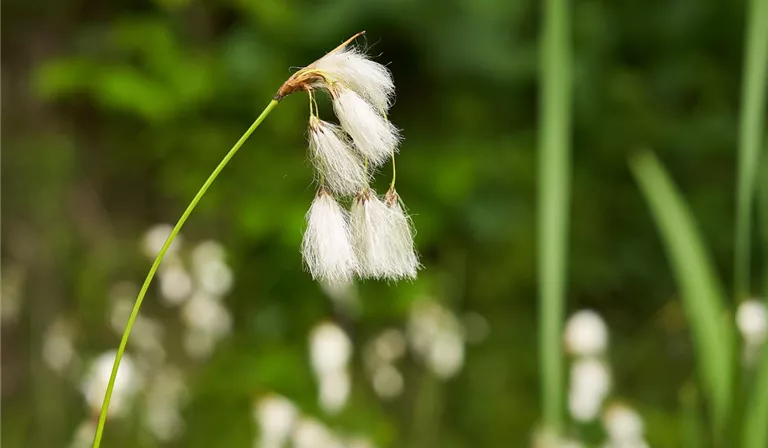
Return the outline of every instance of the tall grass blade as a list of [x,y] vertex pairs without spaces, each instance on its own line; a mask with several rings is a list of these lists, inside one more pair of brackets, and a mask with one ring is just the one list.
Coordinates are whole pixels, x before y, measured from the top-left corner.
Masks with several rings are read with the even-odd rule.
[[668,175],[652,153],[643,153],[632,160],[631,167],[651,210],[664,242],[672,268],[681,291],[683,307],[692,330],[693,342],[700,376],[714,422],[715,437],[722,437],[731,408],[733,376],[731,366],[734,339],[731,326],[727,324],[722,290],[711,261],[698,233],[693,217]]
[[765,103],[768,68],[768,0],[750,0],[747,10],[748,27],[742,86],[742,97],[739,142],[737,198],[734,274],[735,300],[740,301],[746,299],[750,292],[750,240],[752,212],[756,187],[755,182],[760,159],[761,140],[765,131]]
[[549,430],[558,431],[562,428],[564,395],[563,364],[561,341],[562,324],[564,316],[569,199],[568,195],[570,180],[571,72],[570,38],[568,0],[548,0],[544,3],[543,28],[541,47],[541,107],[539,138],[539,173],[538,265],[540,309],[539,313],[541,388],[544,425]]

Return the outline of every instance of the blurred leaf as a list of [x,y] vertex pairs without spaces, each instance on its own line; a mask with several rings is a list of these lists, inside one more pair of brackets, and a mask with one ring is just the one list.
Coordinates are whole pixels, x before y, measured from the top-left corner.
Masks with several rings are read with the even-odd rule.
[[745,448],[762,448],[768,446],[768,344],[765,344],[762,355],[762,361],[756,373],[755,378],[754,389],[747,402],[748,406],[745,413],[744,424],[744,432],[743,439]]
[[672,268],[682,293],[683,304],[692,331],[693,341],[697,356],[697,364],[703,385],[709,400],[715,425],[715,434],[721,436],[731,409],[733,379],[731,367],[734,339],[731,326],[726,323],[727,316],[720,282],[696,228],[694,219],[665,170],[651,153],[646,152],[635,157],[631,162],[631,167],[651,210],[666,247]]

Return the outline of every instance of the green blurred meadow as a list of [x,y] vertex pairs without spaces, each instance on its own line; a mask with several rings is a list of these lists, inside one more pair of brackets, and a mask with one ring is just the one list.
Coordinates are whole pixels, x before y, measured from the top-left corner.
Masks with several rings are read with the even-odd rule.
[[[142,381],[122,415],[108,418],[104,447],[259,447],[258,403],[277,394],[291,401],[300,414],[345,437],[359,437],[376,447],[529,447],[542,418],[538,265],[541,120],[541,39],[544,2],[487,0],[335,0],[331,1],[225,0],[74,1],[6,0],[2,9],[2,445],[8,448],[90,446],[77,440],[99,414],[84,395],[92,362],[118,346],[125,318],[119,311],[132,302],[149,266],[147,232],[176,220],[214,167],[264,108],[287,77],[362,29],[369,53],[392,70],[398,93],[389,117],[404,133],[397,166],[398,191],[413,216],[423,268],[416,281],[394,285],[368,280],[343,291],[316,284],[302,268],[300,249],[305,214],[316,192],[306,150],[307,101],[302,92],[285,98],[233,159],[186,223],[175,259],[181,279],[155,279],[142,308],[145,326],[135,329],[127,350]],[[649,447],[710,446],[706,381],[702,383],[689,302],[681,302],[676,266],[629,164],[636,152],[652,149],[683,197],[722,284],[724,307],[734,310],[734,245],[738,156],[748,9],[764,1],[579,1],[569,3],[572,94],[570,112],[571,179],[565,185],[568,198],[564,307],[566,316],[580,309],[596,310],[608,325],[611,390],[605,401],[628,404],[642,416]],[[350,393],[340,411],[329,411],[321,400],[310,357],[310,336],[321,323],[335,322],[351,339]],[[198,313],[225,316],[215,343],[190,336],[190,300],[207,282],[220,290],[216,307]],[[419,314],[425,310],[462,340],[435,360],[418,348]],[[750,296],[765,297],[764,224],[752,212]],[[605,437],[601,422],[575,423],[562,402],[565,435],[599,447]],[[153,399],[171,388],[156,379],[171,369],[184,392],[174,411],[151,411]],[[389,343],[407,345],[381,376],[373,366],[381,334],[398,335]],[[734,422],[747,417],[753,371],[740,370]],[[214,252],[218,271],[195,273],[195,261]],[[380,193],[386,189],[392,170],[385,164],[375,181]],[[321,98],[321,116],[334,118],[328,99]],[[765,135],[766,119],[757,114],[757,134]],[[439,369],[442,361],[455,363],[451,372]]]

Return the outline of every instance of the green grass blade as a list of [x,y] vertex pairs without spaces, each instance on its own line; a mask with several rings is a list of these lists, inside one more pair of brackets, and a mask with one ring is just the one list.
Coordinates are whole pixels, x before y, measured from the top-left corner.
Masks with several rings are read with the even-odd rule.
[[738,173],[734,274],[735,300],[740,301],[746,299],[750,292],[750,225],[756,187],[755,183],[760,157],[761,140],[764,132],[766,77],[768,70],[768,0],[751,0],[747,9],[748,27],[742,87],[741,118],[739,140]]
[[721,437],[726,427],[732,400],[732,372],[731,367],[733,340],[732,327],[727,324],[723,295],[718,278],[696,228],[693,217],[665,170],[652,153],[644,153],[632,160],[631,167],[651,210],[664,242],[672,268],[681,291],[683,306],[691,328],[699,373],[715,424],[715,433]]
[[761,364],[755,377],[754,389],[750,395],[750,401],[745,413],[743,439],[745,448],[763,448],[768,446],[768,345],[766,345],[763,351]]
[[570,172],[571,70],[570,39],[568,2],[564,0],[547,0],[544,5],[543,30],[541,49],[542,76],[541,89],[541,108],[539,139],[539,179],[538,260],[540,309],[539,313],[541,386],[544,426],[552,431],[562,430],[564,397],[563,360],[561,345],[562,324],[564,317],[566,270]]

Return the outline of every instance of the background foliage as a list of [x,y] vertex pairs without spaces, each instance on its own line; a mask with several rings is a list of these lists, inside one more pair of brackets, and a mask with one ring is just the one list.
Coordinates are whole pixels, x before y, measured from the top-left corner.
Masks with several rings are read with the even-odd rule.
[[[41,358],[44,331],[61,315],[77,323],[76,351],[86,358],[115,347],[119,338],[108,326],[109,291],[117,281],[140,281],[149,265],[138,249],[143,232],[157,222],[174,222],[206,176],[296,67],[307,64],[362,28],[374,53],[393,70],[399,96],[390,116],[406,137],[398,164],[398,189],[413,214],[425,268],[416,283],[391,286],[371,282],[359,285],[361,308],[357,316],[340,312],[302,269],[299,251],[304,214],[314,193],[305,153],[306,100],[289,96],[263,124],[203,200],[183,232],[189,240],[217,239],[226,246],[236,286],[225,302],[234,315],[234,331],[207,361],[185,365],[192,401],[185,407],[186,431],[174,446],[247,446],[252,439],[251,403],[258,394],[275,390],[331,424],[370,435],[382,446],[525,446],[540,414],[536,345],[535,225],[539,6],[537,1],[310,1],[240,0],[75,1],[11,0],[3,3],[3,225],[2,442],[8,446],[64,446],[89,412],[76,388],[48,369]],[[653,148],[688,200],[722,277],[730,284],[733,236],[734,181],[744,29],[743,2],[648,1],[608,2],[588,0],[573,3],[575,77],[572,204],[568,310],[589,307],[599,310],[609,323],[615,393],[633,404],[645,417],[651,446],[679,446],[681,434],[680,391],[693,374],[693,351],[668,264],[648,210],[627,167],[628,156],[637,149]],[[353,396],[342,415],[327,418],[318,407],[307,357],[307,334],[324,318],[341,322],[357,347],[386,326],[403,326],[412,304],[429,296],[461,315],[469,311],[485,316],[491,332],[481,343],[468,346],[463,372],[447,382],[437,381],[412,357],[404,361],[405,394],[389,403],[379,400],[365,381],[360,352],[355,351]],[[108,426],[106,446],[154,446],[130,425]],[[158,301],[155,286],[142,311],[163,321],[171,348],[179,323]]]

